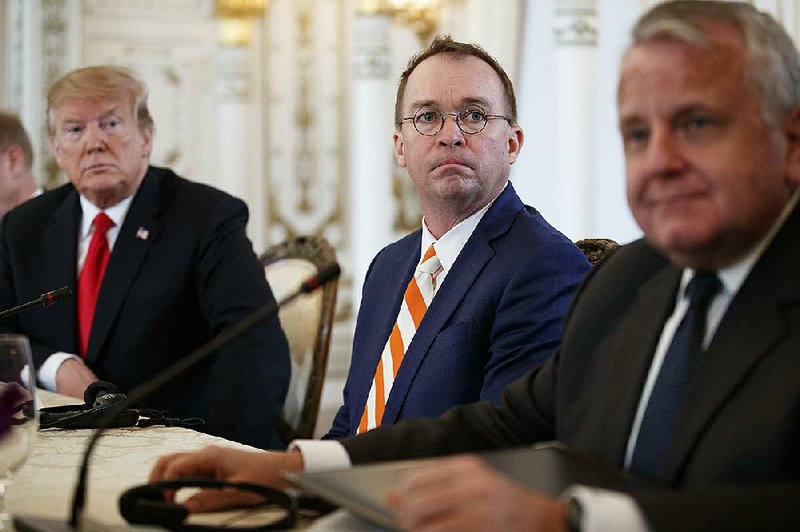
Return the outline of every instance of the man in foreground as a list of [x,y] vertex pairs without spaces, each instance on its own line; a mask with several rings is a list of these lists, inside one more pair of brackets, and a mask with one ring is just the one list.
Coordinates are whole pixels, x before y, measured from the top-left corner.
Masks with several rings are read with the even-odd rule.
[[[27,202],[7,215],[0,227],[0,308],[8,308],[32,300],[48,290],[70,286],[75,297],[52,307],[29,310],[1,323],[4,329],[29,336],[40,386],[80,399],[89,384],[99,379],[111,382],[124,392],[142,383],[274,298],[244,230],[248,215],[245,203],[220,191],[185,180],[168,169],[149,166],[154,127],[148,108],[146,87],[131,70],[114,66],[79,68],[56,81],[48,93],[48,122],[51,145],[57,162],[71,182]],[[166,410],[171,417],[206,419],[205,431],[259,447],[283,447],[275,427],[289,381],[288,345],[276,317],[260,323],[246,335],[145,400],[149,409]]]
[[[621,493],[576,486],[558,500],[522,488],[472,457],[448,458],[403,480],[389,499],[403,528],[427,530],[670,530],[796,529],[800,517],[800,311],[799,255],[800,213],[796,207],[800,168],[800,60],[790,38],[773,19],[746,4],[702,1],[676,1],[658,5],[640,18],[622,65],[618,96],[620,130],[624,141],[629,205],[646,238],[622,248],[598,266],[576,296],[560,349],[541,369],[507,387],[501,407],[481,404],[455,408],[437,420],[412,420],[343,441],[346,456],[354,463],[495,449],[557,439],[582,454],[610,461],[667,489]],[[226,479],[278,483],[280,471],[315,466],[300,451],[280,455],[250,454],[211,448],[195,453],[165,457],[155,466],[150,479],[206,474]],[[221,502],[205,492],[189,504],[194,512]]]

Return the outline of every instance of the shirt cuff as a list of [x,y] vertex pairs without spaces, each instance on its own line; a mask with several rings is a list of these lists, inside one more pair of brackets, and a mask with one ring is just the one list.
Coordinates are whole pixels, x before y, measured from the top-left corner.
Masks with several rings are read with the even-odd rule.
[[610,530],[621,531],[651,531],[641,510],[632,498],[625,493],[580,485],[569,487],[562,495],[563,500],[573,499],[577,500],[581,509],[581,519],[580,528],[581,532],[598,532]]
[[77,355],[64,352],[55,352],[48,357],[40,367],[37,373],[37,378],[40,384],[44,389],[55,392],[57,391],[56,378],[57,371],[62,363],[69,359],[75,359],[83,363],[81,359]]
[[289,450],[298,450],[302,453],[304,468],[304,472],[319,472],[332,470],[347,469],[352,467],[352,463],[344,447],[340,442],[331,440],[294,440],[289,445]]

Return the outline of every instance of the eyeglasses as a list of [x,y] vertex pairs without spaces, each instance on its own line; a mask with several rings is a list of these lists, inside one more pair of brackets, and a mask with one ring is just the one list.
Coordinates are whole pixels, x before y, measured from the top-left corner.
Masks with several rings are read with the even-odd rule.
[[446,116],[453,116],[458,127],[463,133],[473,135],[481,132],[486,126],[489,120],[496,119],[503,119],[512,124],[511,119],[502,115],[487,114],[482,108],[476,105],[469,105],[462,108],[456,113],[443,113],[427,107],[423,107],[416,111],[413,116],[402,118],[400,122],[412,121],[413,125],[417,132],[424,136],[436,136],[444,126]]

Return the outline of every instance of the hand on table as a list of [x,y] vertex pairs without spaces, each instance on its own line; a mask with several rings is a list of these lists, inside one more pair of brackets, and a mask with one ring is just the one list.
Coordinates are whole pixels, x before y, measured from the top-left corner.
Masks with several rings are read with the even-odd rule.
[[437,461],[433,465],[406,475],[396,489],[390,493],[388,502],[393,509],[403,529],[420,530],[532,531],[537,530],[566,531],[565,503],[525,489],[491,468],[475,456],[461,456]]
[[80,361],[73,358],[70,358],[61,363],[56,373],[56,391],[61,394],[81,399],[83,399],[85,390],[91,383],[99,380],[92,370]]
[[[243,482],[263,484],[274,487],[279,487],[289,485],[282,477],[282,471],[300,471],[303,467],[302,456],[299,451],[281,452],[253,451],[245,451],[214,446],[208,446],[196,452],[171,454],[160,458],[151,472],[149,481],[170,480],[185,477],[208,477],[229,482]],[[204,489],[196,493],[183,503],[190,512],[206,512],[234,506],[245,506],[259,503],[262,499],[256,495]],[[172,492],[168,497],[175,497]]]

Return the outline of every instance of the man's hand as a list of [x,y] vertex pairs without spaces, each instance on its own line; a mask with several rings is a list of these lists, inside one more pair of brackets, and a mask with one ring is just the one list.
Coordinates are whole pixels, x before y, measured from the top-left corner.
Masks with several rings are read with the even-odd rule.
[[99,380],[92,370],[80,361],[70,358],[61,363],[56,373],[56,391],[61,394],[81,399],[83,399],[85,391],[89,384]]
[[[277,487],[289,485],[282,477],[283,471],[301,471],[303,467],[302,455],[299,451],[281,452],[252,452],[214,446],[208,446],[196,452],[171,454],[160,458],[150,473],[149,482],[177,479],[189,476],[211,477],[223,481],[257,483]],[[260,497],[250,494],[234,493],[217,490],[200,490],[183,503],[190,512],[206,512],[234,506],[245,506],[260,502]]]
[[402,528],[411,530],[508,531],[566,531],[565,503],[525,489],[492,469],[477,457],[461,456],[442,460],[404,477],[398,487],[389,494],[388,502],[393,509]]

